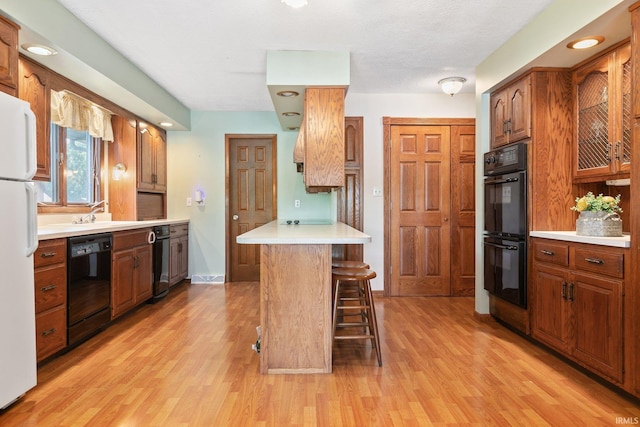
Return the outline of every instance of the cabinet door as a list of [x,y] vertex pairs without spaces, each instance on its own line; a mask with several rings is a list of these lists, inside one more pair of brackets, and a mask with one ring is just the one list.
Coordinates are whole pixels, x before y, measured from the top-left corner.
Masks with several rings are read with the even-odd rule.
[[180,281],[180,264],[181,260],[180,245],[180,238],[170,238],[170,279],[169,281],[171,285],[173,285]]
[[525,139],[531,137],[531,103],[530,99],[531,87],[531,76],[526,77],[509,86],[508,110],[509,114],[508,123],[508,133],[509,143]]
[[623,319],[622,298],[622,285],[620,281],[600,279],[591,275],[586,275],[575,273],[570,293],[570,303],[572,311],[573,325],[573,356],[579,361],[608,377],[618,382],[622,382],[622,357],[623,353],[622,332]]
[[533,279],[534,289],[531,295],[533,296],[532,335],[540,341],[562,352],[568,352],[568,340],[567,336],[568,326],[568,316],[566,298],[568,289],[567,270],[556,268],[534,262],[533,269]]
[[490,141],[491,148],[496,148],[508,144],[507,121],[507,92],[506,89],[491,95],[491,109],[490,113],[491,133],[491,143]]
[[155,161],[154,156],[154,130],[144,123],[139,123],[138,136],[138,172],[137,176],[138,180],[138,189],[143,190],[154,190],[154,178],[155,172],[154,165]]
[[141,303],[152,297],[153,278],[152,261],[152,245],[146,245],[135,249],[134,254],[134,282],[135,304]]
[[17,79],[18,71],[18,26],[0,16],[0,86],[4,86],[3,91],[15,97],[17,93],[16,89],[18,85]]
[[166,191],[167,185],[167,175],[166,171],[167,155],[166,156],[167,146],[165,134],[160,131],[156,131],[154,139],[154,172],[155,176],[154,181],[154,189],[157,191]]
[[616,119],[616,135],[614,140],[613,155],[613,159],[615,163],[615,173],[630,173],[631,155],[632,102],[631,97],[632,74],[631,45],[626,45],[617,50],[615,55],[616,61],[615,67],[619,77],[621,99],[618,100],[618,104],[620,113]]
[[125,313],[135,305],[134,283],[134,277],[133,273],[135,264],[135,255],[133,250],[125,250],[112,253],[112,278],[111,301],[112,319],[113,319]]
[[613,95],[610,86],[610,54],[592,62],[577,70],[574,76],[577,102],[576,130],[577,134],[574,158],[575,177],[607,174],[610,169],[611,157],[609,140],[614,136],[610,128],[610,100]]
[[42,67],[21,57],[19,65],[19,95],[20,99],[29,102],[32,110],[36,118],[36,130],[37,152],[36,154],[37,168],[35,179],[49,181],[51,178],[50,127],[50,102],[49,71]]
[[180,238],[180,263],[179,274],[180,280],[185,279],[188,275],[188,236],[184,236]]

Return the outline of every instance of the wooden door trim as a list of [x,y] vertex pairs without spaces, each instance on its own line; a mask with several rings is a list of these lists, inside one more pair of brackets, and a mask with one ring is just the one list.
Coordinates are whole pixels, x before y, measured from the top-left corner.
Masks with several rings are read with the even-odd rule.
[[231,271],[231,260],[230,253],[231,249],[230,230],[230,174],[229,176],[230,162],[229,154],[230,146],[231,139],[271,139],[272,147],[272,204],[273,218],[277,218],[277,134],[225,134],[225,282],[227,282]]
[[473,118],[398,118],[385,116],[383,119],[383,172],[384,176],[383,180],[384,210],[383,214],[384,222],[384,265],[388,267],[384,269],[383,281],[383,293],[386,297],[390,296],[391,275],[389,266],[391,266],[390,237],[391,237],[391,217],[390,194],[391,184],[390,180],[391,176],[391,127],[398,125],[423,125],[427,126],[434,125],[475,125],[476,120]]

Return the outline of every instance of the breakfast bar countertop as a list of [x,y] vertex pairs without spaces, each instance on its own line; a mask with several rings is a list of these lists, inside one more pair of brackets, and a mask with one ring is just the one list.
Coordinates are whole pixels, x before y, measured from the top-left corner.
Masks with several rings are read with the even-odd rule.
[[531,231],[529,236],[535,237],[566,241],[606,246],[625,248],[630,248],[630,235],[624,235],[620,237],[602,237],[577,235],[575,231]]
[[264,225],[237,236],[236,241],[240,244],[331,244],[335,243],[352,244],[360,244],[372,242],[370,236],[341,222],[319,223],[305,224],[303,220],[300,224],[288,224],[280,220],[274,220]]

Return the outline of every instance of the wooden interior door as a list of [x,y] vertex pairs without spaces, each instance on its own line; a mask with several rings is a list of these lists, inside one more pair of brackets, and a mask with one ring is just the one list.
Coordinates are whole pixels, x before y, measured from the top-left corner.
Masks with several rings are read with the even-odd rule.
[[451,206],[450,199],[450,126],[431,126],[399,125],[391,127],[390,170],[390,251],[391,255],[390,292],[392,296],[420,295],[425,296],[447,296],[451,294],[450,265]]
[[475,296],[475,154],[475,125],[451,126],[451,243],[454,253],[451,257],[451,296]]
[[260,245],[236,244],[237,236],[269,222],[277,218],[276,187],[277,168],[276,163],[276,135],[226,135],[227,161],[227,180],[228,184],[227,197],[227,281],[260,281]]

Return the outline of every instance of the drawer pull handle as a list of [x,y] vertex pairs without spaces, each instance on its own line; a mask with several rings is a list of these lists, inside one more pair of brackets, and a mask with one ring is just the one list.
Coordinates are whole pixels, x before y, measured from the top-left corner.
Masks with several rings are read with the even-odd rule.
[[53,257],[57,255],[57,252],[45,252],[40,254],[41,258],[49,258]]
[[567,282],[563,281],[561,291],[561,296],[563,300],[566,300],[567,298]]
[[589,263],[595,264],[602,265],[605,263],[603,259],[589,258],[585,258],[585,262],[586,261]]
[[547,250],[541,250],[542,254],[552,256],[556,255],[555,254],[555,252]]
[[45,286],[40,288],[41,291],[44,292],[50,291],[56,289],[57,287],[56,285],[52,284],[51,285]]
[[51,328],[51,329],[44,331],[40,334],[44,337],[53,334],[57,331],[56,328]]

